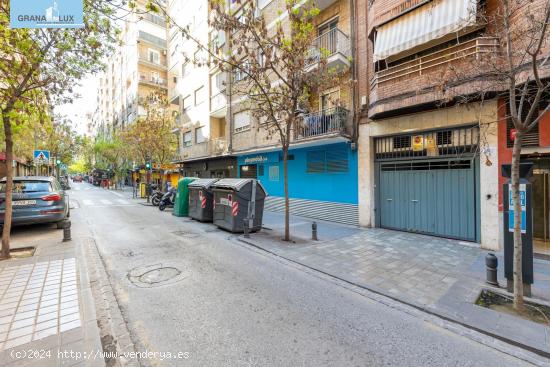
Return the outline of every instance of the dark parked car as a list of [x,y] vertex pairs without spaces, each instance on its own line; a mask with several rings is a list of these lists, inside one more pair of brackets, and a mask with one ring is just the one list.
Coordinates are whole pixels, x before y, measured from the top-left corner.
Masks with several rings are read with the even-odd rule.
[[[56,223],[58,228],[62,228],[62,222],[70,216],[69,201],[69,197],[62,188],[59,182],[53,177],[31,176],[24,176],[20,177],[14,177],[13,198],[13,212],[12,225],[22,225],[38,223]],[[4,177],[0,182],[0,225],[4,224],[6,179]]]

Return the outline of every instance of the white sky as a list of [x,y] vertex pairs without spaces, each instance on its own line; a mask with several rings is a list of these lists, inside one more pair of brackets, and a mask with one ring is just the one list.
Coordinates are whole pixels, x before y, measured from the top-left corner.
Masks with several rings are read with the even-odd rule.
[[80,85],[74,89],[74,94],[81,96],[78,98],[74,98],[73,104],[65,104],[54,108],[55,113],[62,114],[72,121],[78,134],[84,134],[86,131],[86,121],[87,123],[86,114],[88,112],[93,112],[96,106],[96,100],[98,84],[98,79],[99,75],[90,75],[80,81]]

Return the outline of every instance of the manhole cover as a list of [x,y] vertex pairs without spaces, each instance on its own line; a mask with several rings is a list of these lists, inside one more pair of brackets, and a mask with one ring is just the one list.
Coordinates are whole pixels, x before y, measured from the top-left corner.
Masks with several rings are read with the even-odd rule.
[[136,286],[144,288],[148,288],[177,283],[189,275],[176,268],[178,267],[162,264],[154,264],[156,265],[143,266],[132,269],[128,274],[128,279]]
[[178,231],[171,232],[178,236],[186,238],[195,238],[199,237],[199,234],[194,232]]
[[145,273],[139,277],[140,282],[152,284],[160,283],[165,282],[177,276],[182,273],[178,269],[171,267],[162,268],[151,270]]

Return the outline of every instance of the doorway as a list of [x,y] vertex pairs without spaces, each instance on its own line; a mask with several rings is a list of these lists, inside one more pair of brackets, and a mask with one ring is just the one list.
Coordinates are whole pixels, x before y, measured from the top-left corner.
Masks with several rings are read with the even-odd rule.
[[538,159],[533,159],[534,167],[532,180],[533,196],[533,232],[534,254],[542,257],[550,259],[550,158],[542,158]]

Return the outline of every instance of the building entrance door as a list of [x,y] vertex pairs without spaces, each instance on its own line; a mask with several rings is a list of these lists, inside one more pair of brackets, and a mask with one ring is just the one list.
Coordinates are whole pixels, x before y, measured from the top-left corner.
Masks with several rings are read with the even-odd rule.
[[535,161],[535,168],[533,171],[532,185],[533,189],[533,229],[534,253],[550,259],[550,159],[546,160],[539,160]]

